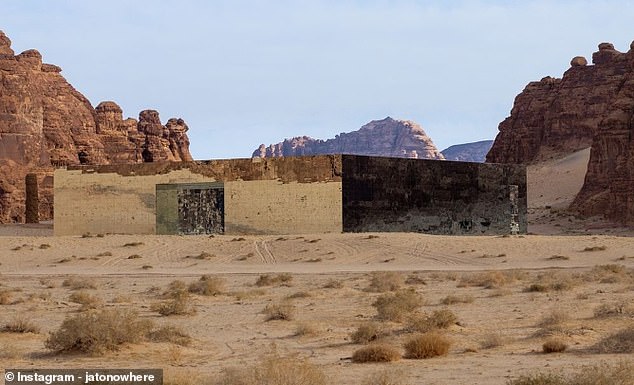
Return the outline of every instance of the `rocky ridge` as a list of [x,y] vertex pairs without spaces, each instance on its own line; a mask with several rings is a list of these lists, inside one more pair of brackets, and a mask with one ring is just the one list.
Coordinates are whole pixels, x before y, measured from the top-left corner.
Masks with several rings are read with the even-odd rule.
[[62,69],[55,65],[43,63],[41,54],[36,50],[31,49],[16,55],[12,49],[10,39],[0,30],[0,169],[0,222],[20,222],[24,220],[24,182],[26,173],[37,173],[40,187],[40,219],[52,219],[52,172],[55,167],[79,164],[100,164],[133,163],[147,161],[187,161],[192,160],[189,150],[188,128],[182,119],[171,119],[163,126],[157,112],[152,110],[141,111],[138,121],[130,118],[124,120],[121,108],[114,102],[102,102],[94,109],[88,99],[70,85],[60,73]]
[[516,98],[510,116],[499,125],[499,133],[487,158],[487,162],[533,163],[555,156],[567,155],[584,148],[591,147],[590,158],[584,184],[571,206],[572,210],[587,216],[603,215],[609,219],[625,225],[634,225],[634,131],[634,42],[627,53],[618,52],[611,43],[600,43],[597,52],[593,53],[591,66],[581,55],[571,59],[571,66],[560,79],[549,77],[528,84]]
[[480,163],[485,162],[486,155],[489,151],[493,143],[493,140],[485,140],[476,142],[453,145],[441,151],[446,160],[472,162],[476,162]]
[[384,119],[372,121],[363,126],[359,130],[340,134],[334,138],[326,140],[315,139],[305,136],[291,138],[279,143],[267,146],[263,144],[253,152],[252,157],[262,157],[260,158],[327,154],[347,154],[427,159],[445,159],[421,127],[415,122],[403,120],[396,120],[388,117]]

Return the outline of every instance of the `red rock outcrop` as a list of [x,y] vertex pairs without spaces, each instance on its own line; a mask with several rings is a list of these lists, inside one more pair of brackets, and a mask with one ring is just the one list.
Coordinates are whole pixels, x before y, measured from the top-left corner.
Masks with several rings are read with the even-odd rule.
[[305,136],[287,139],[282,142],[268,146],[262,144],[251,156],[256,157],[273,157],[330,154],[346,154],[380,156],[416,158],[427,159],[445,159],[426,134],[421,126],[412,121],[396,120],[388,117],[382,120],[372,121],[363,126],[359,130],[348,133],[342,133],[333,139],[323,140],[315,139]]
[[634,42],[627,53],[618,52],[611,43],[600,43],[598,51],[592,55],[592,65],[586,65],[586,59],[575,57],[562,79],[545,78],[538,82],[529,83],[521,94],[517,96],[510,116],[499,125],[499,133],[491,150],[486,157],[488,162],[530,163],[555,155],[560,156],[591,146],[591,153],[584,185],[572,204],[571,209],[585,215],[603,215],[609,219],[627,225],[634,225]]
[[[100,164],[142,162],[144,150],[149,160],[192,160],[188,147],[187,126],[181,119],[170,119],[166,126],[161,125],[157,111],[142,111],[138,124],[134,119],[123,120],[121,108],[112,102],[105,102],[94,108],[88,100],[68,83],[60,73],[62,68],[54,65],[42,63],[42,55],[36,50],[31,50],[15,55],[8,37],[0,30],[0,169],[0,222],[21,222],[24,217],[24,179],[27,172],[37,173],[40,177],[40,219],[52,219],[52,179],[50,175],[54,167],[75,164]],[[154,128],[146,131],[146,126],[142,124],[146,115],[152,115]]]

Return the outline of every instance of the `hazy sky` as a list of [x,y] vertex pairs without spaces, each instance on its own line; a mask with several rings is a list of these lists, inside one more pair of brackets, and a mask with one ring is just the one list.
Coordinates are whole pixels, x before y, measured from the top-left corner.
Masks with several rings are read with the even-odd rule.
[[453,144],[495,138],[498,123],[509,114],[514,98],[528,82],[550,75],[560,77],[576,54],[590,59],[599,42],[610,41],[621,51],[627,51],[634,36],[634,4],[629,1],[422,1],[376,0],[356,1],[126,0],[0,0],[1,29],[12,39],[15,52],[37,47],[46,62],[62,66],[64,76],[94,104],[113,99],[123,108],[125,116],[137,117],[140,110],[150,108],[159,110],[163,123],[170,117],[183,117],[190,127],[191,150],[196,159],[247,157],[261,143],[270,144],[291,136],[306,135],[322,139],[357,129],[368,121],[388,117],[418,121],[441,150]]

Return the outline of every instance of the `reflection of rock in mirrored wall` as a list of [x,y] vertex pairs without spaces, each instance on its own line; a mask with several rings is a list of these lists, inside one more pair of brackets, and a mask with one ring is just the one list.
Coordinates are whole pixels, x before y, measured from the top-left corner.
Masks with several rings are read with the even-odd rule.
[[184,189],[178,191],[178,211],[179,227],[178,232],[182,234],[201,234],[224,233],[224,190],[220,188],[210,188],[208,189]]
[[62,235],[90,233],[189,234],[225,233],[230,234],[287,234],[337,232],[397,231],[436,234],[506,234],[526,231],[526,171],[525,166],[346,155],[324,155],[318,156],[138,164],[134,165],[73,166],[55,173],[55,234]]

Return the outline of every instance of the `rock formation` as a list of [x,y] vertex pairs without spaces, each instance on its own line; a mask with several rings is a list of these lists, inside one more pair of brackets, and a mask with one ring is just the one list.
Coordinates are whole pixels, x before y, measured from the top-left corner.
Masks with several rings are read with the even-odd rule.
[[0,30],[0,169],[0,222],[21,222],[24,218],[24,193],[25,177],[28,172],[38,173],[40,190],[40,219],[52,219],[52,181],[51,174],[54,167],[76,164],[102,164],[140,162],[150,160],[192,161],[188,146],[187,125],[180,119],[170,119],[166,126],[161,125],[157,111],[145,110],[140,115],[139,122],[133,119],[122,120],[122,109],[113,102],[104,102],[93,108],[90,102],[61,76],[61,68],[54,65],[42,63],[42,55],[36,50],[31,50],[15,55],[8,37]]
[[341,133],[332,139],[324,140],[315,139],[305,136],[286,139],[282,142],[268,146],[262,145],[251,155],[255,157],[273,157],[330,154],[346,154],[380,156],[433,159],[444,159],[443,155],[437,149],[430,138],[426,134],[421,126],[412,121],[396,120],[388,117],[382,120],[372,121],[363,126],[359,130],[347,133]]
[[627,53],[618,52],[611,43],[600,43],[598,51],[592,55],[592,65],[587,65],[585,59],[578,57],[572,58],[571,65],[560,80],[547,77],[538,82],[529,83],[521,94],[517,96],[510,116],[499,125],[499,133],[491,150],[486,157],[488,162],[530,163],[555,155],[563,155],[591,146],[591,153],[584,185],[570,208],[585,215],[604,215],[609,219],[627,225],[634,225],[634,142],[634,42]]
[[446,160],[472,162],[476,162],[480,163],[485,162],[486,155],[489,151],[493,143],[493,140],[485,140],[476,142],[454,145],[449,147],[441,152]]

